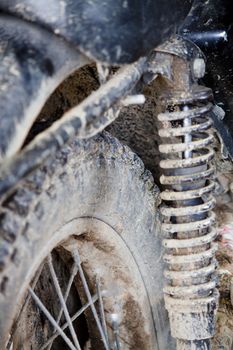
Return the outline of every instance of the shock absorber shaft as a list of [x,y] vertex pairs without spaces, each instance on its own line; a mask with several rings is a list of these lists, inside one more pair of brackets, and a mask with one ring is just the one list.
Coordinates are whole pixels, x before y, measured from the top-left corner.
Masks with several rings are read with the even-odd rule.
[[[217,249],[216,243],[213,242],[216,236],[216,231],[213,226],[215,219],[213,211],[215,200],[212,194],[215,185],[213,179],[215,171],[213,163],[214,153],[212,145],[213,139],[210,129],[212,124],[208,114],[212,107],[210,101],[212,97],[212,91],[205,87],[199,86],[190,76],[189,64],[184,64],[183,58],[174,57],[173,62],[173,88],[167,89],[167,94],[163,96],[161,100],[165,108],[158,116],[161,127],[159,131],[161,142],[159,149],[163,158],[160,163],[162,174],[160,181],[164,189],[161,195],[163,202],[161,207],[163,240],[165,251],[164,259],[166,268],[164,273],[166,282],[164,289],[165,306],[168,310],[172,335],[177,339],[177,350],[211,350],[211,339],[214,334],[215,317],[218,300],[218,296],[215,273],[216,265],[215,253]],[[188,71],[180,74],[178,70],[186,67]],[[185,82],[180,80],[187,74],[188,78]]]

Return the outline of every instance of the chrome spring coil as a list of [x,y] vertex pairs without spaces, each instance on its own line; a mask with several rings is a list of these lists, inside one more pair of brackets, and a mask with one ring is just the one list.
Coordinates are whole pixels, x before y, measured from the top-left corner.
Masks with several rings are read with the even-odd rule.
[[[209,303],[216,303],[216,279],[215,275],[216,265],[215,253],[218,246],[213,242],[216,237],[216,232],[214,228],[215,216],[212,211],[215,205],[215,200],[212,194],[215,186],[214,179],[215,168],[212,161],[214,157],[213,142],[213,135],[209,132],[212,124],[208,114],[213,105],[207,101],[209,95],[206,93],[206,101],[203,97],[206,91],[203,91],[202,98],[193,100],[167,101],[167,111],[158,115],[161,126],[159,133],[162,142],[159,147],[163,160],[159,163],[163,173],[160,179],[164,189],[161,195],[163,202],[161,207],[163,240],[165,251],[164,259],[166,267],[165,273],[166,285],[164,289],[166,308],[173,312],[188,312],[193,313],[206,310]],[[208,331],[206,337],[208,338]]]

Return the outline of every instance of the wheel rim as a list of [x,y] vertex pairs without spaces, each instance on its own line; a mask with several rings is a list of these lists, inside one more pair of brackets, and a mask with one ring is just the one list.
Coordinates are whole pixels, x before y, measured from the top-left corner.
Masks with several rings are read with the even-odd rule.
[[[149,318],[150,308],[145,301],[146,293],[142,280],[138,281],[141,277],[137,267],[130,254],[126,259],[128,266],[121,266],[122,253],[119,257],[116,250],[116,232],[106,224],[97,220],[88,218],[75,220],[61,229],[70,232],[69,238],[59,243],[45,258],[31,281],[28,291],[24,293],[24,300],[11,329],[11,335],[6,349],[34,349],[38,350],[49,349],[76,349],[80,350],[93,349],[152,349],[153,340],[150,334]],[[82,228],[77,234],[77,226],[82,221]],[[132,284],[136,284],[131,291],[127,291]],[[91,261],[90,253],[94,250]],[[141,287],[135,292],[134,287]],[[83,223],[85,223],[86,229],[83,229]],[[122,250],[122,246],[117,248]],[[128,247],[124,247],[125,252]]]

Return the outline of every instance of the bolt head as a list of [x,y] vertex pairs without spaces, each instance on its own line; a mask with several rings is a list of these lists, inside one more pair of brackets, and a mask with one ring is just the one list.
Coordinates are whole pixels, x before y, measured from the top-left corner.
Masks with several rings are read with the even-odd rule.
[[203,58],[196,58],[193,62],[193,73],[195,78],[199,79],[203,77],[204,77],[206,68],[205,62]]

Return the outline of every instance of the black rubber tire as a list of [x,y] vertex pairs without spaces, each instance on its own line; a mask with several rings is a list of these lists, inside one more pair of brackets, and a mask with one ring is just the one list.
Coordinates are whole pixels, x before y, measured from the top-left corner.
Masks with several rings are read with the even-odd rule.
[[[31,270],[35,263],[35,257],[40,256],[48,243],[63,225],[77,218],[95,218],[111,226],[117,233],[131,253],[140,272],[146,291],[146,296],[149,302],[151,313],[148,317],[151,321],[151,336],[154,340],[153,349],[163,350],[172,349],[167,316],[163,305],[161,244],[159,224],[157,207],[159,203],[159,190],[154,185],[151,174],[145,170],[142,161],[127,147],[123,146],[113,137],[106,132],[94,138],[83,141],[75,141],[71,144],[64,147],[62,151],[57,154],[18,185],[4,201],[1,206],[0,221],[0,333],[1,342],[0,349],[4,348],[5,336],[11,326],[16,311],[22,297],[22,288],[32,277]],[[150,350],[145,344],[140,349]],[[139,349],[136,345],[133,350]]]

